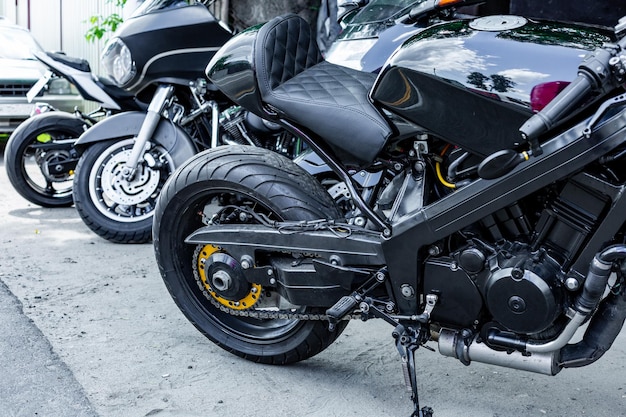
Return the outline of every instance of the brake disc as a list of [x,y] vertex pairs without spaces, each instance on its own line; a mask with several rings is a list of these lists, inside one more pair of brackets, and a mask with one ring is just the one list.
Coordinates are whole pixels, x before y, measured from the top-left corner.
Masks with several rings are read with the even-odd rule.
[[126,162],[130,157],[132,149],[125,149],[111,156],[106,162],[102,170],[102,192],[111,200],[117,204],[130,206],[140,204],[149,199],[156,191],[160,181],[161,174],[159,170],[155,170],[142,163],[139,164],[133,178],[129,181],[124,177],[123,172]]

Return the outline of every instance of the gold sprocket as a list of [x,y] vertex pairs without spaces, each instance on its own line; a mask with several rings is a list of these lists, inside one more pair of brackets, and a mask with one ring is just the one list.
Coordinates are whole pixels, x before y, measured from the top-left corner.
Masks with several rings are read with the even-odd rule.
[[260,298],[262,294],[262,285],[254,283],[252,284],[250,290],[246,296],[238,300],[229,300],[219,295],[211,286],[206,274],[205,266],[209,257],[215,253],[220,252],[220,248],[214,245],[208,244],[203,246],[199,245],[194,254],[195,262],[197,273],[196,279],[200,279],[201,288],[205,290],[213,299],[223,306],[235,310],[245,310],[254,306]]

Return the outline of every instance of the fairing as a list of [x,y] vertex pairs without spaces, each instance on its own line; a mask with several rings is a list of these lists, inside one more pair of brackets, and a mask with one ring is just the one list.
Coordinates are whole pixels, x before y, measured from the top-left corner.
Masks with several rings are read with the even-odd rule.
[[217,51],[232,35],[201,3],[188,6],[158,10],[129,19],[116,31],[116,37],[121,38],[130,50],[136,69],[136,75],[122,87],[134,92],[140,92],[148,85],[157,81],[186,84],[191,80],[204,77],[204,71],[206,64]]

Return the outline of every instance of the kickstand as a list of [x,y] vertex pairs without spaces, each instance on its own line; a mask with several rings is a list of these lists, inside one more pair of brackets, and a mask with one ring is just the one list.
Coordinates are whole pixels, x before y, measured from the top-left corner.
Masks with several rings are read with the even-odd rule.
[[417,384],[417,378],[414,357],[415,351],[420,347],[419,332],[411,328],[406,328],[402,325],[398,325],[394,330],[392,335],[396,341],[396,346],[401,357],[406,386],[411,395],[414,406],[414,410],[410,417],[433,417],[433,409],[429,407],[424,407],[420,409]]

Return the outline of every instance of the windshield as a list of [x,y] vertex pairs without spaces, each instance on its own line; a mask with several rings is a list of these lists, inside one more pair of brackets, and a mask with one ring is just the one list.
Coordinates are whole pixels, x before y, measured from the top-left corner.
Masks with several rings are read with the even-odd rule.
[[0,58],[11,59],[20,59],[24,60],[29,59],[35,59],[32,52],[35,51],[41,51],[42,49],[29,32],[21,29],[4,26],[0,26],[0,45],[3,45],[0,49]]
[[429,0],[372,0],[365,6],[350,20],[349,24],[361,24],[377,22],[387,20],[410,6],[416,5]]
[[133,12],[131,17],[135,17],[150,13],[156,11],[173,8],[185,7],[199,2],[195,0],[146,0]]

